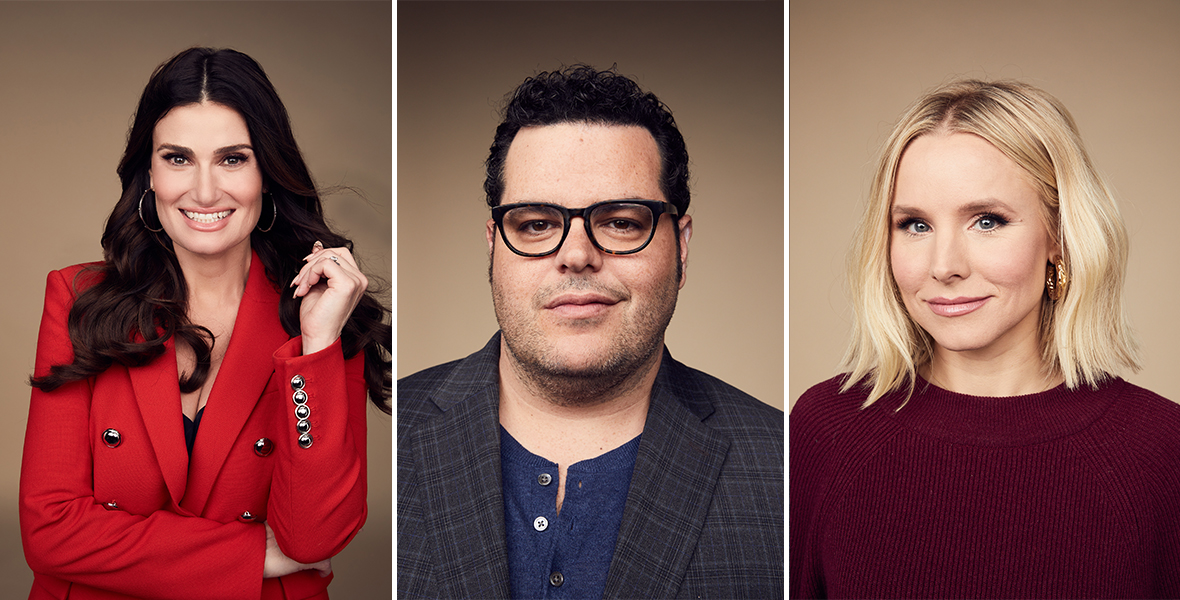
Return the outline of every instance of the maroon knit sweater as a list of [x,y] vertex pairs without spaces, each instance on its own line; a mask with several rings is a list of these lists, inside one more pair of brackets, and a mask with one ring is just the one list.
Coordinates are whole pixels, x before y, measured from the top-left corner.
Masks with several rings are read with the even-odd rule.
[[1096,390],[1086,387],[1071,391],[1062,386],[1043,393],[1014,397],[974,397],[949,392],[920,379],[909,402],[902,406],[908,387],[861,409],[868,392],[859,387],[840,395],[840,377],[816,385],[800,397],[789,416],[790,498],[790,597],[796,598],[1180,598],[1180,405],[1119,379],[1108,380]]

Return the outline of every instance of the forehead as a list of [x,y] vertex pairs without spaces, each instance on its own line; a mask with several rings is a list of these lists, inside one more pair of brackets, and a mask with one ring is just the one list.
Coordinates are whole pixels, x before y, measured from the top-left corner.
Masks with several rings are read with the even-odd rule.
[[1030,183],[1028,174],[991,143],[976,135],[967,133],[930,133],[914,139],[903,153],[898,169],[893,200],[895,207],[916,205],[932,208],[943,206],[950,208],[965,204],[997,200],[1026,209],[1038,209],[1041,203],[1035,187]]
[[220,147],[232,144],[249,143],[249,130],[243,117],[235,110],[224,105],[210,102],[203,102],[174,107],[157,122],[153,131],[153,142],[178,144],[196,149],[203,146]]
[[514,138],[505,159],[504,192],[503,203],[542,201],[578,207],[602,200],[626,198],[664,199],[659,187],[660,161],[657,145],[649,132],[642,127],[576,123],[560,124],[522,128]]

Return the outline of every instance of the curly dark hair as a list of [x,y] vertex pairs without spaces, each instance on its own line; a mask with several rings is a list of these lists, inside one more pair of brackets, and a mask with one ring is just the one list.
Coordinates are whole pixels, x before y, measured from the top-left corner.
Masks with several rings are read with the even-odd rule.
[[486,164],[485,194],[487,203],[491,208],[500,204],[504,188],[504,166],[509,147],[518,131],[523,127],[582,122],[609,125],[639,126],[649,131],[655,140],[661,159],[660,187],[667,201],[675,205],[681,215],[685,215],[690,202],[688,156],[684,140],[669,109],[653,93],[645,93],[633,80],[617,73],[617,65],[602,71],[586,65],[574,65],[559,71],[543,72],[522,82],[511,95],[503,111],[503,120],[497,128]]
[[[263,178],[263,185],[276,205],[277,217],[269,231],[253,230],[250,241],[275,289],[280,291],[301,270],[302,260],[317,239],[327,247],[353,247],[352,241],[332,231],[325,222],[320,197],[294,138],[287,111],[261,66],[247,55],[234,50],[194,47],[182,52],[156,68],[142,94],[127,139],[126,149],[117,169],[123,192],[107,220],[101,240],[105,259],[85,279],[97,283],[80,291],[67,320],[75,358],[71,364],[55,365],[47,376],[30,378],[30,384],[48,392],[64,384],[97,375],[115,363],[132,366],[142,365],[164,354],[166,341],[174,336],[194,349],[198,366],[179,382],[182,393],[198,390],[208,376],[213,335],[207,328],[191,323],[187,317],[188,291],[170,239],[165,232],[148,232],[138,213],[140,196],[148,187],[154,125],[173,108],[205,101],[235,109],[245,120]],[[367,291],[345,325],[341,338],[346,359],[364,351],[365,375],[371,401],[383,411],[390,414],[392,328],[386,317],[391,312],[379,302],[372,291]],[[293,337],[300,334],[299,312],[301,300],[280,292],[279,319],[286,332]],[[152,201],[143,205],[143,218],[152,223],[159,221]]]

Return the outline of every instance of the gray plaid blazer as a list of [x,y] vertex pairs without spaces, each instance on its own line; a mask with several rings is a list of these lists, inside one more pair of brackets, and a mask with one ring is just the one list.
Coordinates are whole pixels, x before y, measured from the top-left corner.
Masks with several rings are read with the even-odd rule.
[[[605,590],[604,598],[782,598],[784,594],[784,414],[725,383],[674,361],[665,348],[651,400]],[[399,598],[508,598],[509,587],[501,477],[498,410],[498,368],[500,337],[498,332],[483,349],[464,359],[433,367],[397,381],[397,402],[397,586]]]

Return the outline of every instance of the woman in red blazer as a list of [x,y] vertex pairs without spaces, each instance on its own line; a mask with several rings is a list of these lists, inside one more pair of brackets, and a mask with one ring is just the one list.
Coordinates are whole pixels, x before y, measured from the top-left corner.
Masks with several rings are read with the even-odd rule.
[[105,261],[54,271],[48,277],[21,473],[20,512],[24,551],[36,578],[29,598],[326,598],[332,557],[348,544],[366,519],[366,396],[388,413],[391,332],[384,307],[367,291],[368,282],[350,253],[351,242],[326,227],[317,193],[294,139],[285,109],[258,63],[236,51],[192,48],[157,68],[141,97],[119,169],[123,193],[108,220],[102,240]]

